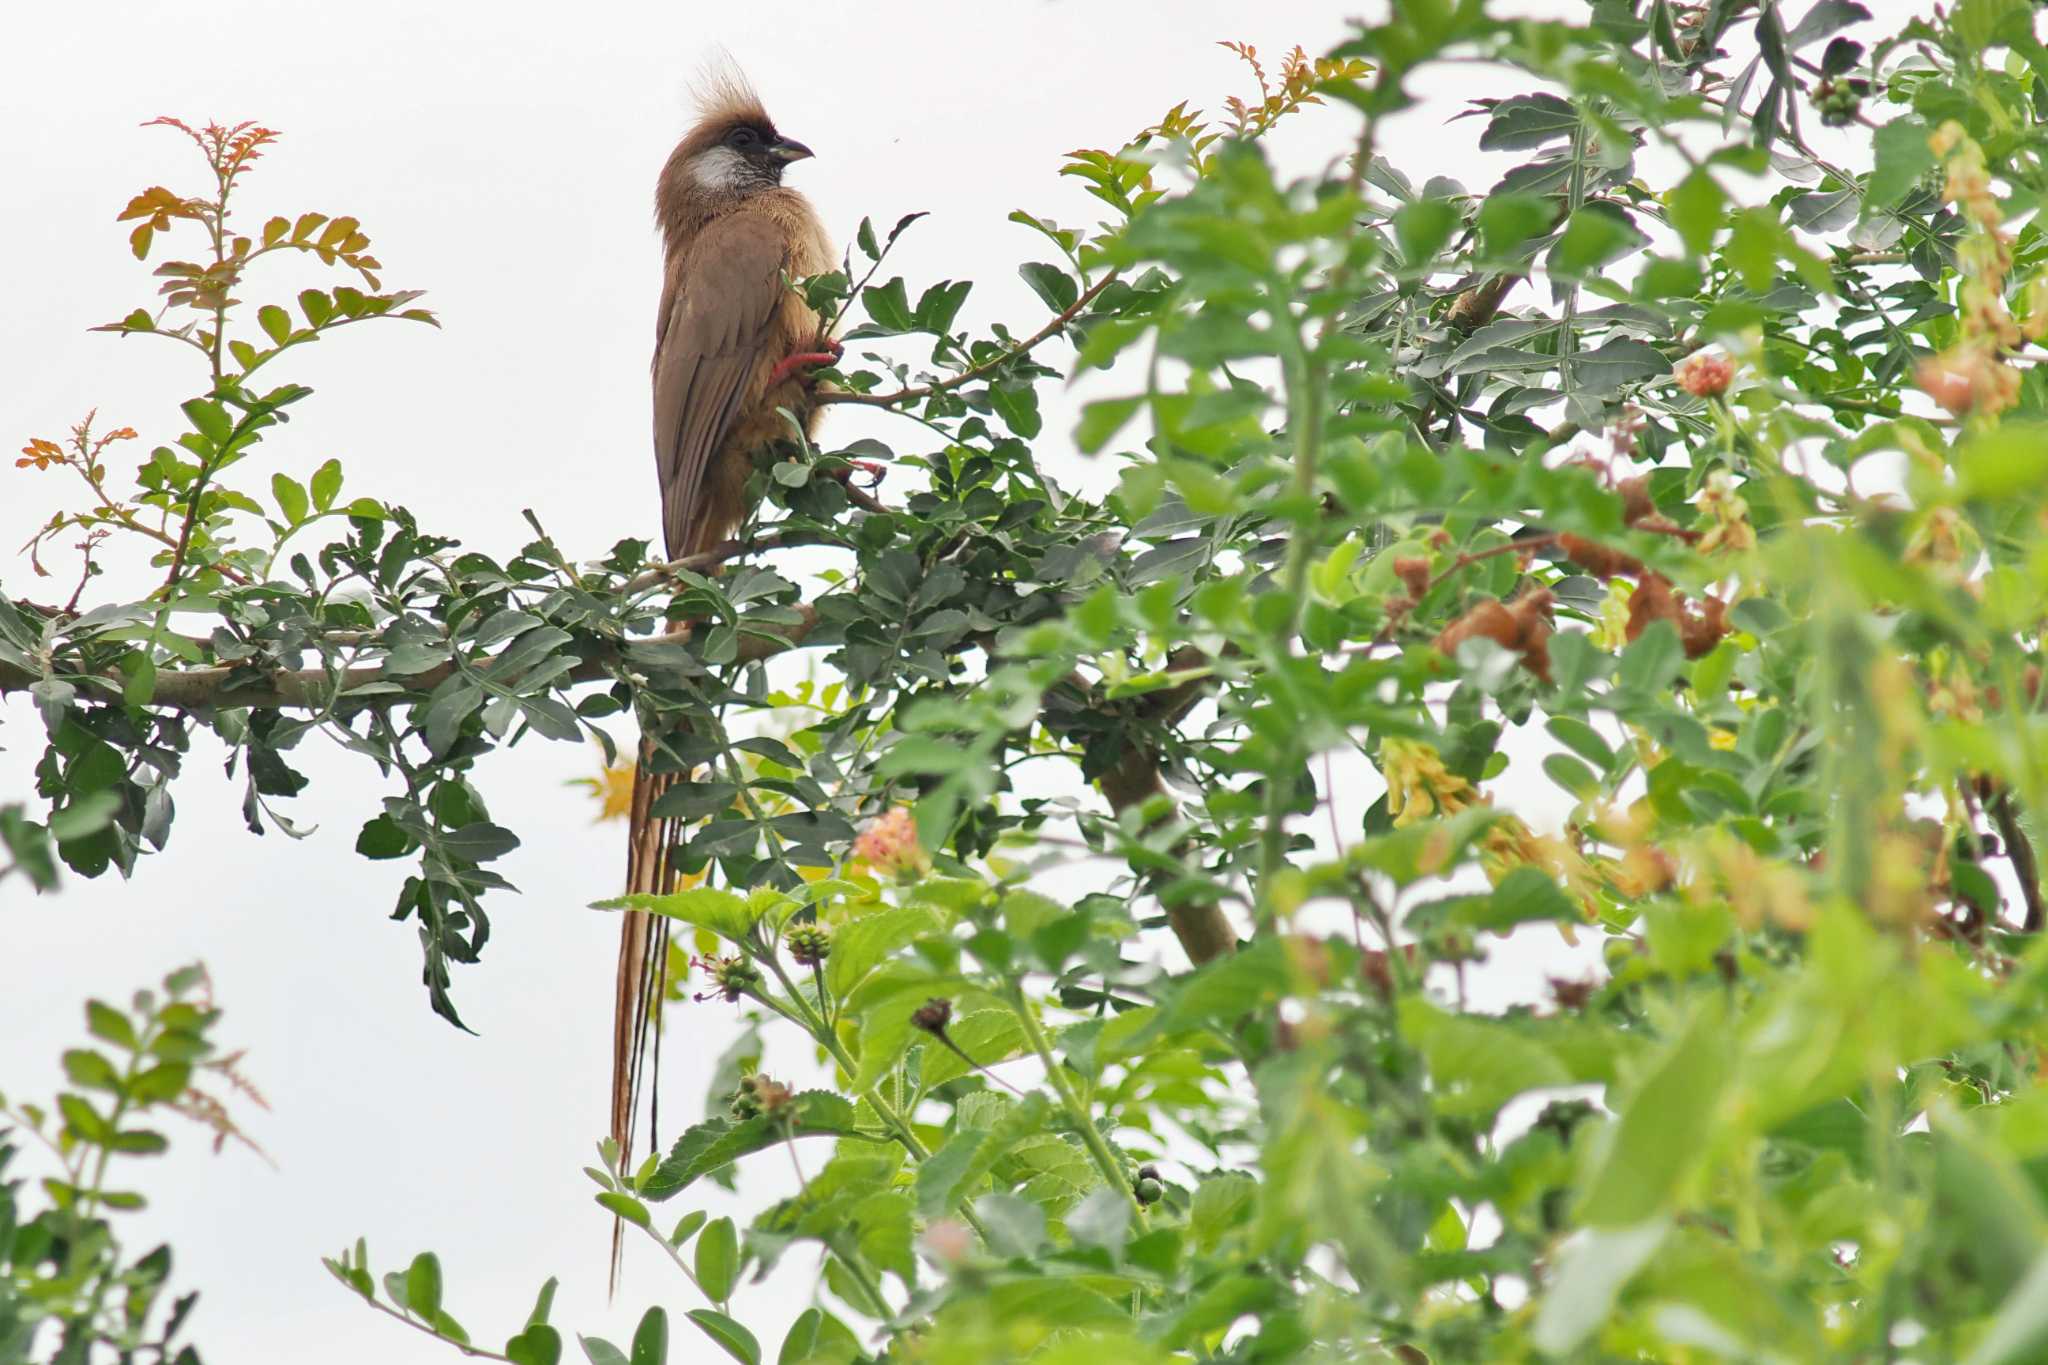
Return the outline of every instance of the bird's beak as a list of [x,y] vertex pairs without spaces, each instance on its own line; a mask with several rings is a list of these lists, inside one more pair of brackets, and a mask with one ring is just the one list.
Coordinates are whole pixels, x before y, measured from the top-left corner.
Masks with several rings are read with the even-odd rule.
[[781,138],[769,148],[770,155],[777,160],[786,164],[809,158],[814,155],[813,151],[803,143],[789,138]]

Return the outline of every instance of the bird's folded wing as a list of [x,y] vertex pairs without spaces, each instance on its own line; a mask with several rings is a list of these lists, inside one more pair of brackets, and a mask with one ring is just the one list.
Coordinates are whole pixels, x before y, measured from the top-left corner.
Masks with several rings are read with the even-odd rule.
[[786,290],[781,277],[790,253],[784,228],[767,215],[737,211],[711,222],[697,238],[671,291],[673,302],[660,330],[653,375],[654,428],[666,547],[673,558],[710,548],[693,543],[701,516],[698,504],[706,466],[727,439],[737,415],[777,358],[765,355]]

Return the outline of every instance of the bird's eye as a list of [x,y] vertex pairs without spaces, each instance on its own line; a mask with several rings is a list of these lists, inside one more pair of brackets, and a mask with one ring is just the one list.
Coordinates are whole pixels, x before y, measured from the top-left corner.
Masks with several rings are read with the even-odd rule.
[[730,146],[740,149],[750,149],[759,143],[759,137],[753,129],[746,127],[740,127],[733,130],[727,140]]

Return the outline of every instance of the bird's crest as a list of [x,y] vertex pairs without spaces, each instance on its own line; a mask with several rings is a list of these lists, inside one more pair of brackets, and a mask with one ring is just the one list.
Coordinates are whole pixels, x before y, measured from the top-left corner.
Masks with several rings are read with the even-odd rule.
[[720,50],[705,62],[692,86],[701,126],[727,126],[744,123],[767,127],[773,126],[757,92],[728,53]]

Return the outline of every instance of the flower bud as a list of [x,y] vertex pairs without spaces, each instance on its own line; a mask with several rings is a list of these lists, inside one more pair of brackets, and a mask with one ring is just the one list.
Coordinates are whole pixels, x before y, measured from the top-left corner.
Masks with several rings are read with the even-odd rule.
[[934,1034],[943,1034],[951,1019],[952,1013],[952,1001],[944,998],[931,998],[919,1007],[911,1016],[912,1025],[922,1031]]
[[816,967],[829,957],[832,944],[831,932],[826,926],[810,923],[793,926],[785,935],[785,941],[794,960],[802,966]]

